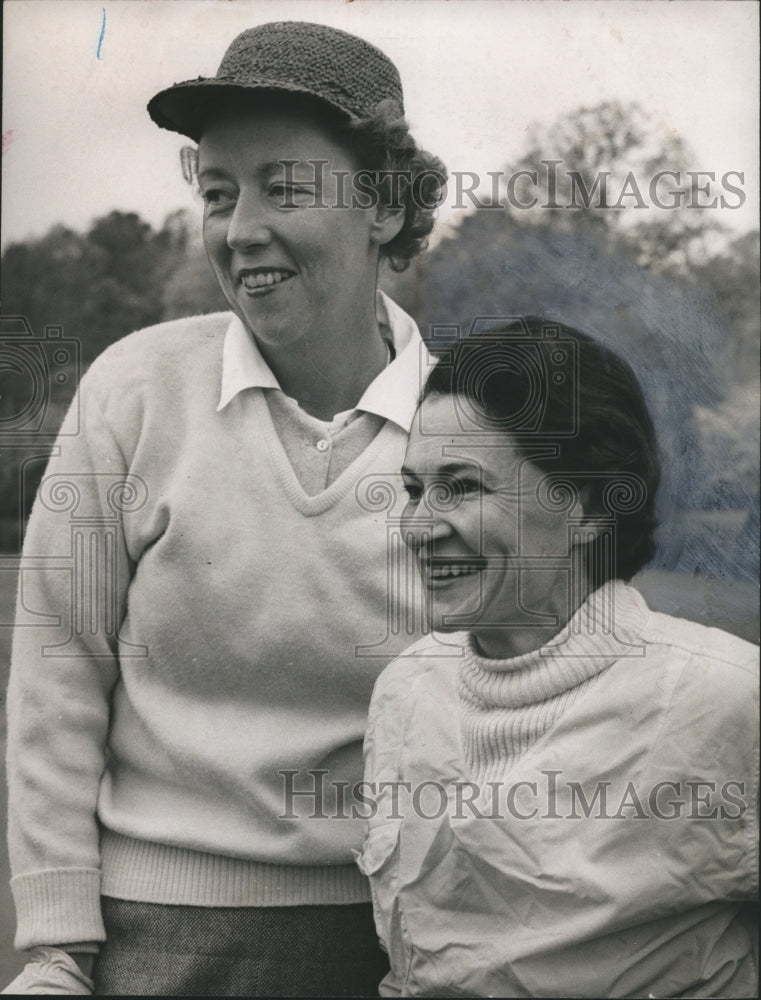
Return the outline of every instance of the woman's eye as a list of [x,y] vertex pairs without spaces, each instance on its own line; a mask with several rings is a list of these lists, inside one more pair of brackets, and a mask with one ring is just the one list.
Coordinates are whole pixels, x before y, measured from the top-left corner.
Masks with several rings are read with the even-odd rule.
[[278,205],[283,208],[304,207],[314,200],[314,189],[304,186],[281,184],[275,184],[270,187],[269,192]]
[[216,188],[207,188],[201,190],[201,196],[204,203],[208,208],[224,208],[234,203],[235,197],[233,193],[224,189]]
[[411,483],[404,483],[403,488],[407,494],[409,502],[414,503],[418,503],[422,496],[422,489],[419,485]]

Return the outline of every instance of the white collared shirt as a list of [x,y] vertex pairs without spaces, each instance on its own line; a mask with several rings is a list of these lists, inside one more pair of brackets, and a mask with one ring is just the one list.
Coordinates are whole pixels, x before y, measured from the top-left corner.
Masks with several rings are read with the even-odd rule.
[[[328,424],[343,426],[359,411],[373,414],[393,422],[408,432],[411,426],[421,388],[432,362],[413,319],[380,290],[376,300],[377,319],[382,333],[393,348],[394,358],[370,383],[353,409],[336,415]],[[254,339],[238,317],[233,317],[225,336],[220,397],[217,411],[224,409],[234,397],[244,390],[254,388],[282,390],[274,374],[260,352]]]

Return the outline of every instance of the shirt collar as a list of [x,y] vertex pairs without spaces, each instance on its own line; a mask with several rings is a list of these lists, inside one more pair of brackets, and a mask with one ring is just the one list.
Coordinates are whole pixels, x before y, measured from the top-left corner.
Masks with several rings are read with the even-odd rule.
[[223,347],[223,360],[220,398],[217,411],[222,410],[239,393],[246,389],[255,387],[280,389],[277,380],[261,354],[254,340],[238,316],[233,316],[226,332]]
[[[422,385],[432,363],[432,359],[421,338],[415,321],[380,290],[376,302],[376,314],[382,335],[393,345],[395,357],[371,382],[354,408],[377,415],[395,423],[408,432],[411,427]],[[280,389],[278,381],[259,350],[254,339],[237,316],[233,316],[226,332],[223,348],[223,358],[220,396],[217,411],[223,410],[237,394],[249,388]]]

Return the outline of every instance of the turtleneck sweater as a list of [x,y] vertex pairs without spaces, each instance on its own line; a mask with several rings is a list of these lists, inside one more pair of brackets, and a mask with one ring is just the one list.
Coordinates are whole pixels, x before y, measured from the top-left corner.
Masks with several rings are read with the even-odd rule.
[[582,693],[594,687],[602,672],[620,657],[627,647],[638,645],[636,637],[643,620],[643,610],[638,593],[620,581],[613,581],[591,594],[560,632],[546,644],[528,653],[508,659],[487,658],[478,653],[473,636],[469,633],[463,640],[464,655],[458,678],[458,690],[461,705],[460,728],[464,754],[474,779],[481,782],[503,776],[561,717]]

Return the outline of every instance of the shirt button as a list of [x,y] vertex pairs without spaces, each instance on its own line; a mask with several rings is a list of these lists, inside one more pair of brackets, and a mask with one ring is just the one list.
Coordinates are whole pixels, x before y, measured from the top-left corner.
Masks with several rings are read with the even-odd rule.
[[323,438],[318,441],[316,445],[317,450],[321,452],[326,451],[329,447],[329,441]]

